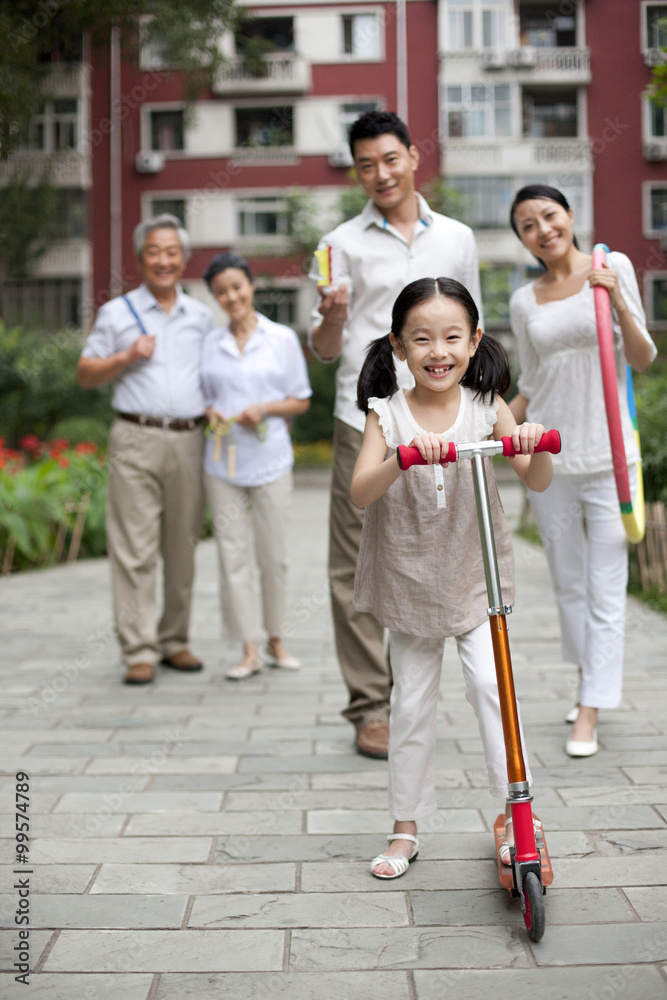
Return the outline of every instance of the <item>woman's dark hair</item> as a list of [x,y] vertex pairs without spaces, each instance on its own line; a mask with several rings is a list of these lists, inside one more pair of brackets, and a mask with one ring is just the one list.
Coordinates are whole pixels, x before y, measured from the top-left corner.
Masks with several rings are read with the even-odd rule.
[[247,261],[239,255],[229,252],[224,252],[215,256],[210,262],[203,276],[203,277],[210,291],[213,279],[219,274],[227,269],[232,268],[238,269],[243,271],[251,283],[255,283]]
[[[550,200],[555,202],[569,212],[571,207],[562,192],[555,188],[546,185],[538,184],[525,186],[517,192],[510,209],[510,224],[512,229],[520,240],[521,237],[515,222],[515,212],[519,205],[526,201],[535,199]],[[575,248],[580,249],[575,235],[573,240]],[[535,257],[543,267],[547,267],[540,258]]]
[[[396,299],[392,312],[392,333],[400,340],[409,312],[415,307],[440,295],[458,302],[465,310],[468,317],[471,337],[475,335],[479,320],[478,310],[468,290],[459,282],[453,279],[441,277],[419,279],[406,286]],[[508,358],[502,345],[493,336],[483,335],[464,375],[460,380],[461,385],[475,390],[475,398],[488,396],[492,402],[498,392],[503,396],[510,387],[510,372]],[[370,397],[389,398],[398,390],[393,351],[388,334],[371,342],[359,377],[357,389],[357,405],[364,413],[368,413],[368,401]]]

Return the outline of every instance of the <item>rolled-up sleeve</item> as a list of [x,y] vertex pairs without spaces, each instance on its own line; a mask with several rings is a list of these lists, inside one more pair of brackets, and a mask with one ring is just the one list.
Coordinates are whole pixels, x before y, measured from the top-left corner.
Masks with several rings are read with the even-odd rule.
[[[630,259],[623,253],[615,252],[610,255],[608,262],[610,267],[616,270],[622,295],[626,302],[633,318],[644,339],[651,345],[652,353],[651,362],[656,358],[657,349],[647,329],[646,318],[634,269]],[[616,348],[622,348],[623,344],[622,331],[612,308],[612,315]]]
[[97,314],[93,328],[87,338],[82,351],[82,357],[89,358],[108,358],[117,351],[112,321],[109,307],[106,305],[101,307]]

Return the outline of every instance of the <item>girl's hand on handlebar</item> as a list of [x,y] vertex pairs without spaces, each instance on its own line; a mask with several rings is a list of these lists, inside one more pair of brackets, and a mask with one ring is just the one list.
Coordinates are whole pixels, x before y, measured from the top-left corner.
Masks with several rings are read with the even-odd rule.
[[545,432],[544,426],[540,424],[525,422],[514,428],[511,437],[513,446],[518,453],[525,455],[529,455],[533,454],[537,445]]
[[425,460],[427,464],[439,464],[442,458],[442,440],[435,434],[430,432],[415,437],[410,443],[410,447],[416,447]]

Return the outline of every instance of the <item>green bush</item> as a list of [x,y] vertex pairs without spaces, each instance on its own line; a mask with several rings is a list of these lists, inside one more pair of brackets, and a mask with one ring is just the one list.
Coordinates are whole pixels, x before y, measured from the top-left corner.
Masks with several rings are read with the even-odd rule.
[[645,496],[648,501],[658,501],[667,502],[667,362],[657,362],[646,371],[634,377],[637,408],[638,429],[640,434],[643,465],[643,473]]
[[311,355],[308,359],[308,371],[313,393],[309,410],[295,419],[292,425],[292,437],[295,442],[301,444],[333,440],[333,416],[335,393],[335,376],[338,364],[323,364]]
[[76,382],[76,365],[82,347],[83,337],[79,331],[67,330],[51,333],[17,327],[6,329],[0,323],[0,435],[11,445],[16,445],[23,436],[33,433],[44,439],[61,420],[73,417],[93,418],[108,426],[112,418],[110,406],[111,388],[89,390],[80,388]]
[[101,448],[106,449],[109,431],[109,426],[106,422],[99,419],[84,417],[69,417],[60,421],[51,428],[46,436],[49,441],[64,439],[74,446],[82,442],[90,442]]

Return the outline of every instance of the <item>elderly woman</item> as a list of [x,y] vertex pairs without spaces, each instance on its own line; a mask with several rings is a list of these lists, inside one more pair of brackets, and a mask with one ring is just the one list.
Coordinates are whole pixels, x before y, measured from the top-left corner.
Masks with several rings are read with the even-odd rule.
[[303,351],[294,331],[272,321],[254,310],[254,282],[246,260],[232,253],[221,253],[211,261],[204,276],[208,287],[230,320],[225,327],[211,331],[204,341],[202,352],[202,378],[209,426],[204,461],[206,490],[212,513],[219,558],[222,621],[227,636],[243,644],[243,658],[225,674],[229,680],[245,679],[262,669],[263,659],[257,647],[258,617],[254,585],[253,547],[259,572],[263,626],[268,638],[264,657],[274,666],[295,670],[301,665],[284,647],[281,635],[285,620],[285,589],[286,567],[285,540],[286,518],[292,490],[293,453],[287,419],[308,410],[311,393]]

